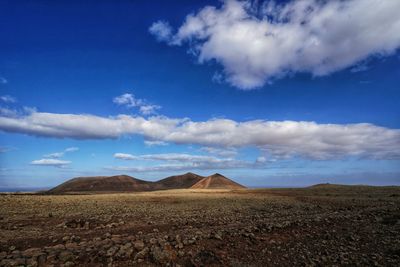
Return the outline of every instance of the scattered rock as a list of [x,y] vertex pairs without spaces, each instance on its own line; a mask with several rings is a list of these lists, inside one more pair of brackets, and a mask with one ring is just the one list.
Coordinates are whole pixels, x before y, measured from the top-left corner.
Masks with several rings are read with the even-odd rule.
[[144,247],[145,245],[143,241],[139,240],[138,240],[133,243],[135,244],[133,244],[135,249],[139,251],[141,251]]
[[149,248],[147,247],[146,247],[140,251],[136,254],[134,259],[136,260],[139,259],[143,259],[147,256],[149,252]]

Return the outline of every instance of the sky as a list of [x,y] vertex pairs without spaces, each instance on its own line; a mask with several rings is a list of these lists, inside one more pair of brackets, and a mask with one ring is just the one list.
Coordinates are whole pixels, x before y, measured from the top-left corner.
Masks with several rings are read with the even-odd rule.
[[172,175],[188,172],[209,175],[218,172],[249,187],[307,186],[318,183],[400,185],[400,28],[400,1],[361,0],[333,1],[304,0],[300,1],[70,1],[6,1],[0,3],[0,189],[48,188],[74,177],[81,176],[126,174],[141,179],[153,181]]

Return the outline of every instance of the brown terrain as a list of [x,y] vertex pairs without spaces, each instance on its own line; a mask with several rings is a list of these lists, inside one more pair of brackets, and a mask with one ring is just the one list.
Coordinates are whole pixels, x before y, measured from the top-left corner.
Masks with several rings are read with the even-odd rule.
[[221,266],[400,266],[400,187],[388,187],[320,185],[316,187],[284,189],[186,189],[104,194],[92,194],[88,193],[56,195],[40,194],[0,194],[0,266]]
[[48,193],[55,193],[53,194],[72,192],[80,192],[84,191],[91,192],[97,192],[104,191],[108,192],[127,191],[148,191],[153,190],[154,184],[150,182],[138,179],[125,175],[119,175],[117,176],[113,176],[83,177],[79,177],[71,179],[60,185],[54,188],[49,190]]
[[247,188],[233,181],[218,173],[215,174],[202,179],[192,186],[189,188],[194,189],[242,189]]
[[156,182],[157,186],[157,189],[182,189],[189,188],[204,178],[205,177],[190,172],[182,175],[171,176]]
[[[190,172],[185,174],[172,176],[163,179],[155,182],[145,181],[126,175],[108,176],[86,177],[79,177],[69,180],[54,188],[49,190],[47,193],[52,194],[78,193],[87,192],[137,192],[161,190],[174,189],[186,189],[191,187],[204,178],[204,177]],[[218,175],[222,177],[226,180],[224,184],[220,185],[229,186],[229,184],[238,185],[238,184],[220,175],[216,174],[208,177],[216,177],[215,179],[219,181],[220,179]],[[225,188],[235,188],[231,186]],[[239,185],[243,188],[243,186]]]

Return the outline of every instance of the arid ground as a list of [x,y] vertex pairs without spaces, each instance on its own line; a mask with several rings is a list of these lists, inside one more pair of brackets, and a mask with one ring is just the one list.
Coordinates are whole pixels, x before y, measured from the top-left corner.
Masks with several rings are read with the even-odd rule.
[[33,266],[205,266],[323,266],[327,265],[356,266],[400,266],[400,187],[331,186],[299,189],[285,189],[223,190],[174,190],[136,193],[60,195],[0,195],[0,266],[28,265]]

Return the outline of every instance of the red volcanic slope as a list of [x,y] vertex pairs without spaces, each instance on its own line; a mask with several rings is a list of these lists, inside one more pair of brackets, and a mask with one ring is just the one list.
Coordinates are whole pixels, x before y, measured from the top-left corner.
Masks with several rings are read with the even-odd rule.
[[157,188],[162,189],[182,189],[189,188],[204,178],[205,177],[189,172],[188,173],[181,175],[177,175],[168,177],[163,179],[156,182],[157,186]]
[[246,187],[235,182],[220,174],[216,173],[216,174],[206,177],[201,180],[191,187],[191,189],[242,189],[246,188]]
[[153,190],[154,183],[138,179],[125,175],[119,175],[115,176],[80,177],[71,179],[48,191],[48,193],[63,193],[67,192],[100,191],[118,192],[119,191],[148,191]]
[[80,177],[71,179],[48,191],[49,194],[59,194],[77,192],[135,192],[159,190],[192,188],[203,189],[211,188],[228,189],[240,189],[245,187],[219,174],[215,174],[208,177],[204,177],[190,172],[182,175],[171,176],[156,182],[145,181],[125,175],[110,176]]

